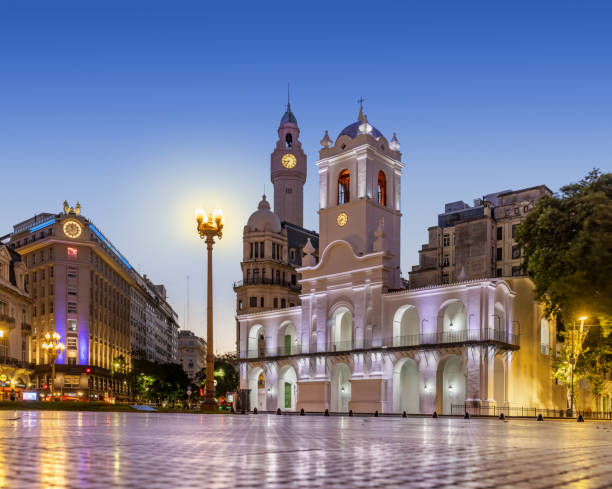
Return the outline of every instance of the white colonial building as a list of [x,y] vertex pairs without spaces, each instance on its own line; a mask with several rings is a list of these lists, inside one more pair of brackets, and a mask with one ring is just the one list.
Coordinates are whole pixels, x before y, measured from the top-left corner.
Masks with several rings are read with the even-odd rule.
[[528,277],[486,278],[411,290],[400,276],[400,196],[403,165],[396,135],[389,141],[360,114],[358,120],[344,129],[333,144],[326,132],[318,163],[320,192],[318,261],[310,239],[301,250],[302,258],[299,274],[300,305],[237,315],[241,389],[248,390],[249,408],[338,412],[451,413],[451,405],[498,406],[516,405],[556,407],[564,396],[556,390],[550,375],[550,347],[554,340],[554,329],[542,317],[540,307],[533,299],[533,287]]

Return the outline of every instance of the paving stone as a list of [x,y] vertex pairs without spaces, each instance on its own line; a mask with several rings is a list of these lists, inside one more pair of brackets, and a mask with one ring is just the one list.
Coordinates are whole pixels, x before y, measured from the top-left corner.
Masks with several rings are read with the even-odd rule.
[[535,422],[531,420],[510,420],[503,423],[490,419],[368,418],[256,415],[245,416],[138,413],[0,412],[0,488],[18,489],[39,487],[63,489],[134,488],[287,488],[330,489],[418,487],[451,487],[482,488],[489,487],[540,488],[570,486],[612,488],[612,423]]

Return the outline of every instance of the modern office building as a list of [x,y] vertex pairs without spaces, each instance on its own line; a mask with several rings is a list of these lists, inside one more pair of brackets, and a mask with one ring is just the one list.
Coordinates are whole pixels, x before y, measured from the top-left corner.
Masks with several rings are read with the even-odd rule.
[[[175,345],[178,327],[175,314],[160,293],[155,290],[152,299],[141,286],[141,279],[128,261],[94,223],[82,215],[80,203],[73,208],[65,201],[63,211],[57,214],[43,213],[16,224],[8,239],[8,246],[19,253],[27,267],[25,282],[33,302],[32,309],[30,360],[36,365],[33,383],[39,390],[50,383],[50,367],[48,356],[41,346],[45,334],[56,331],[67,348],[58,356],[54,392],[73,397],[90,396],[95,399],[111,397],[127,397],[127,384],[120,381],[119,371],[128,368],[131,364],[133,338],[143,339],[132,328],[134,316],[138,306],[133,304],[137,289],[146,299],[146,306],[151,307],[156,318],[151,324],[155,333],[175,335],[166,343]],[[176,349],[169,349],[167,358],[176,358]],[[148,331],[144,339],[147,346],[150,336]],[[155,339],[154,350],[159,345]]]
[[[454,222],[456,234],[455,264],[466,271],[449,271],[448,284],[441,284],[445,267],[437,267],[426,287],[410,288],[400,275],[401,225],[400,193],[403,168],[397,136],[388,139],[360,112],[357,120],[344,128],[333,142],[326,131],[319,154],[319,254],[308,244],[301,249],[301,267],[297,267],[300,301],[293,307],[242,311],[238,308],[240,383],[250,409],[325,411],[438,413],[450,414],[454,406],[506,406],[565,407],[565,395],[551,379],[550,368],[556,326],[546,320],[539,304],[534,299],[531,279],[506,273],[516,262],[496,260],[492,248],[497,246],[497,226],[502,227],[502,249],[511,245],[503,239],[513,223],[514,206],[522,212],[537,199],[538,190],[499,194],[496,206],[503,212],[498,220],[482,219],[486,241],[474,231],[466,234],[484,251],[475,260],[460,235],[465,216]],[[476,218],[493,210],[486,198],[475,210]],[[264,227],[278,230],[277,222],[266,211]],[[468,213],[468,207],[452,205],[445,214]],[[249,233],[245,233],[245,256],[250,257]],[[297,167],[292,158],[279,156],[290,163],[287,172]],[[283,134],[284,117],[278,133]],[[441,223],[440,230],[451,227]],[[433,242],[439,247],[437,233]],[[503,268],[498,278],[496,268]]]
[[26,267],[19,254],[7,246],[0,243],[0,389],[0,399],[22,399],[24,390],[28,387],[32,371],[30,361],[31,308],[32,303],[25,285]]
[[180,363],[190,379],[194,380],[197,373],[201,371],[206,365],[206,341],[202,338],[195,335],[192,331],[186,330],[180,330],[178,337],[178,358]]
[[451,283],[456,281],[498,277],[515,277],[523,274],[521,266],[521,250],[515,240],[515,231],[517,227],[541,197],[553,193],[544,185],[514,191],[509,190],[486,195],[482,198],[474,200],[473,207],[462,201],[445,204],[445,212],[438,215],[438,225],[428,228],[429,240],[419,251],[419,265],[412,267],[409,280],[411,288]]

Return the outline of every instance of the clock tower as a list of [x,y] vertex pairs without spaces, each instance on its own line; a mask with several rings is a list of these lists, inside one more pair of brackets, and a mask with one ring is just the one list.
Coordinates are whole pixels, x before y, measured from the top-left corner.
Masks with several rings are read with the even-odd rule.
[[307,172],[307,159],[299,140],[300,131],[295,117],[288,101],[286,111],[281,119],[278,134],[279,138],[271,157],[271,180],[274,186],[274,212],[281,220],[303,227],[303,186],[306,180]]

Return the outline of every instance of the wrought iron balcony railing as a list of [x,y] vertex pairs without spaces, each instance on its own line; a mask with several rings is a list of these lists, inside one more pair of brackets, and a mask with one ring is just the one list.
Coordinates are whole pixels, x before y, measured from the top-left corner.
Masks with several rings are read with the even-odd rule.
[[284,280],[280,279],[264,277],[262,278],[258,277],[239,281],[233,283],[233,287],[236,288],[241,287],[247,285],[276,285],[288,288],[292,290],[299,291],[301,290],[301,285]]
[[10,328],[13,328],[15,325],[15,318],[6,314],[0,314],[0,323],[3,323],[8,324]]
[[380,340],[368,341],[358,340],[341,342],[337,341],[328,342],[324,344],[309,344],[307,348],[302,348],[302,344],[295,344],[288,348],[282,346],[277,348],[261,347],[240,352],[239,358],[269,358],[318,353],[332,353],[369,350],[400,349],[417,349],[421,347],[434,348],[438,345],[466,345],[478,343],[496,344],[510,348],[517,348],[519,344],[519,335],[506,331],[489,328],[481,330],[466,330],[419,334],[406,336],[397,336]]

